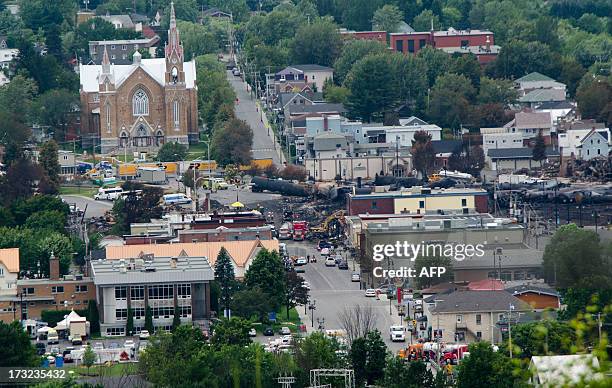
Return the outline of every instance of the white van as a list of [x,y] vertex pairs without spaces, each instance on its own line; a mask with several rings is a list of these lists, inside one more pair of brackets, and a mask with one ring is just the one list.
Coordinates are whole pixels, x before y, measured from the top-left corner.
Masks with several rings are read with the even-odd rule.
[[98,193],[94,195],[94,199],[97,200],[109,200],[113,201],[120,197],[124,190],[120,187],[112,187],[106,188],[102,187],[98,189]]
[[163,200],[165,205],[169,205],[180,204],[178,205],[186,204],[190,204],[192,203],[192,199],[184,194],[180,193],[175,193],[177,194],[167,194],[163,196]]

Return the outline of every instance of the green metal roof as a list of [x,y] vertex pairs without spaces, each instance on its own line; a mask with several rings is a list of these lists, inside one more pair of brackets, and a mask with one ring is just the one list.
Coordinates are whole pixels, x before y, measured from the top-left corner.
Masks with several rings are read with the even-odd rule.
[[547,76],[537,72],[533,72],[531,73],[526,75],[516,80],[516,82],[528,82],[547,81],[553,81],[555,80]]

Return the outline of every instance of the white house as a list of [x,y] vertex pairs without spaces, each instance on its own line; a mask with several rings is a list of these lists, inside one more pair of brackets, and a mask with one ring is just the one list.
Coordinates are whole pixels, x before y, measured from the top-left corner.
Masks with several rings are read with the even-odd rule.
[[566,88],[565,84],[558,82],[551,78],[545,75],[541,74],[537,72],[533,72],[529,74],[514,81],[514,85],[519,93],[519,97],[522,97],[535,90],[544,90],[546,89],[561,90],[565,93]]
[[0,295],[5,296],[16,295],[17,291],[17,279],[19,271],[19,248],[8,248],[6,249],[0,249]]
[[609,153],[611,135],[609,128],[592,128],[590,129],[572,129],[558,135],[559,147],[562,151],[563,157],[569,157],[573,156],[580,159],[588,160],[598,156],[605,155]]

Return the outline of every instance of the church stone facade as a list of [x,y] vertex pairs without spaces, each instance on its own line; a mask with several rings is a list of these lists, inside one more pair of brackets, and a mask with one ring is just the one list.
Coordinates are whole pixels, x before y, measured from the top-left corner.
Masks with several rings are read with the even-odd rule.
[[84,147],[94,147],[95,152],[108,153],[121,153],[129,151],[154,151],[167,142],[177,142],[185,145],[198,142],[198,125],[197,94],[195,60],[185,62],[173,7],[171,7],[170,27],[168,33],[168,41],[165,47],[165,58],[142,59],[140,54],[136,51],[131,65],[115,65],[110,62],[106,47],[101,65],[80,65],[81,136]]

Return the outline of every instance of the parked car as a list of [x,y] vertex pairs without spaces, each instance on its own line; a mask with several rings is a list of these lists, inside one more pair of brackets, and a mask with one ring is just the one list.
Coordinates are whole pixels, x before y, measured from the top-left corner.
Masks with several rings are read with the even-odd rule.
[[320,240],[317,247],[318,250],[323,250],[321,249],[326,248],[330,249],[333,247],[332,244],[324,240]]
[[70,363],[74,362],[74,360],[71,353],[75,348],[73,347],[67,347],[62,353],[64,363]]
[[266,336],[272,336],[274,335],[274,331],[273,331],[272,327],[266,327],[264,331],[263,330],[263,335]]
[[351,281],[354,282],[359,282],[360,280],[360,274],[356,272],[354,272],[351,276]]
[[257,332],[256,332],[255,328],[251,328],[248,333],[249,337],[255,337],[257,336]]
[[344,260],[342,256],[343,255],[337,254],[334,257],[335,263],[336,265],[343,261]]
[[141,332],[139,334],[139,339],[143,340],[144,339],[148,339],[150,336],[150,332],[149,334],[148,330],[141,330]]
[[296,268],[295,271],[297,273],[305,273],[305,269],[303,268]]
[[338,264],[338,269],[344,270],[348,270],[349,268],[347,261],[344,260],[339,263]]
[[327,257],[325,261],[325,266],[328,267],[334,267],[336,265],[335,262],[334,258],[330,257]]
[[402,342],[404,342],[406,338],[405,337],[405,329],[403,326],[399,325],[392,325],[389,330],[390,340],[393,342],[397,341]]
[[366,289],[365,294],[366,297],[375,297],[376,295],[376,293],[375,289]]
[[280,334],[283,335],[291,335],[291,332],[289,328],[287,327],[282,327],[280,331]]
[[321,256],[328,256],[330,253],[330,248],[322,248],[321,251]]

